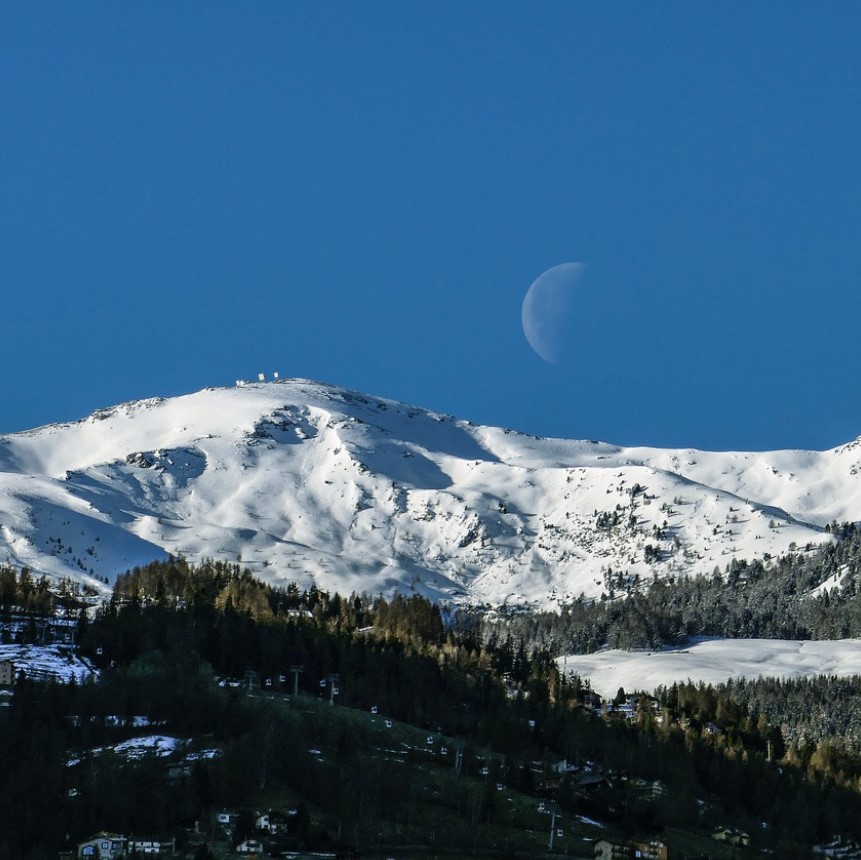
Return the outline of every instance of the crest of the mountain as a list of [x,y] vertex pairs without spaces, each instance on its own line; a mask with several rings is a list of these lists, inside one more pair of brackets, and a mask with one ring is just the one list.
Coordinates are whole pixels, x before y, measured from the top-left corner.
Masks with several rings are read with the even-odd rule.
[[508,602],[550,605],[578,596],[617,593],[659,577],[710,573],[735,558],[766,558],[831,539],[825,528],[829,522],[861,519],[861,450],[857,442],[826,452],[785,451],[752,453],[615,447],[604,443],[535,438],[307,380],[283,380],[202,391],[177,398],[144,400],[98,411],[84,420],[0,437],[0,560],[55,577],[69,577],[101,586],[132,566],[170,555],[233,561],[272,583],[297,582],[345,592],[418,592],[431,597],[497,605]]

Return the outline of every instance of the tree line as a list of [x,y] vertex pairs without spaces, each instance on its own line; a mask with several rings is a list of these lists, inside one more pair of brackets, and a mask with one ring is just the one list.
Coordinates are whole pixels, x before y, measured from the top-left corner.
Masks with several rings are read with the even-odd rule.
[[646,583],[621,571],[605,571],[605,581],[612,584],[597,601],[582,597],[562,606],[559,612],[495,611],[484,615],[482,625],[484,639],[504,635],[525,643],[528,648],[546,648],[556,653],[589,653],[605,646],[624,649],[643,649],[683,643],[693,636],[715,636],[731,638],[831,639],[861,637],[861,532],[852,524],[828,527],[839,540],[819,548],[796,549],[784,556],[751,561],[733,560],[721,571],[716,567],[711,576],[671,577]]

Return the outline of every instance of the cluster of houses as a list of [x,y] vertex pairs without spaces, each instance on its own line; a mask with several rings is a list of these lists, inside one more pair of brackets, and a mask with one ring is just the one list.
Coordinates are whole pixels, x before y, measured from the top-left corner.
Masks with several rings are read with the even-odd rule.
[[659,841],[633,841],[615,842],[605,839],[600,839],[594,846],[594,860],[636,860],[668,860],[668,850],[666,845]]
[[[224,810],[216,813],[215,820],[217,834],[232,843],[234,854],[246,856],[263,854],[265,847],[261,839],[291,832],[294,826],[293,822],[297,814],[297,809],[284,812],[269,811],[257,814],[253,821],[254,831],[259,838],[245,838],[237,833],[241,815],[237,812]],[[77,845],[77,860],[117,860],[136,855],[173,855],[176,851],[176,839],[138,838],[102,831]]]
[[99,832],[87,840],[78,844],[77,857],[81,860],[110,860],[136,854],[145,855],[159,854],[164,855],[174,853],[176,848],[175,840],[136,839],[106,832]]
[[[137,839],[107,832],[100,832],[77,845],[77,860],[116,860],[137,855],[174,855],[176,851],[176,840]],[[594,860],[668,860],[667,845],[658,841],[632,841],[618,842],[602,839],[594,845]],[[255,824],[257,829],[274,835],[284,829],[289,828],[289,815],[272,812],[258,814]],[[264,854],[264,845],[259,839],[249,838],[237,844],[233,850],[235,854],[247,856]],[[217,814],[217,823],[225,834],[233,833],[239,818],[238,814],[226,811]],[[343,855],[324,852],[309,854],[294,854],[295,857],[331,858],[335,860]]]
[[290,809],[285,812],[272,810],[256,813],[253,819],[253,837],[240,832],[240,822],[241,816],[238,812],[227,810],[216,813],[216,825],[219,835],[234,845],[233,852],[241,856],[262,855],[267,847],[264,841],[273,842],[282,837],[294,836],[297,829],[298,809]]
[[[175,840],[164,841],[155,839],[144,840],[131,838],[106,832],[101,832],[78,844],[77,860],[120,860],[120,858],[139,857],[146,855],[160,855],[168,857],[176,855],[176,845]],[[285,852],[284,856],[296,860],[350,860],[354,852]],[[241,856],[262,855],[264,848],[263,843],[255,839],[246,839],[233,849],[234,853]],[[262,825],[262,829],[269,827],[279,828],[277,814],[267,813],[258,817],[258,822],[265,818],[269,825]],[[223,817],[231,817],[232,813],[219,814],[219,820]],[[71,860],[70,853],[67,860]]]
[[[549,768],[551,775],[539,784],[539,788],[546,792],[551,792],[559,788],[564,781],[581,795],[585,796],[595,791],[617,787],[623,787],[638,799],[647,800],[659,798],[665,795],[667,788],[661,780],[650,780],[632,776],[623,771],[607,770],[594,762],[588,761],[581,765],[575,765],[564,758],[551,764]],[[536,773],[543,762],[533,762]]]
[[[644,714],[650,714],[657,725],[662,725],[664,721],[664,715],[659,700],[653,696],[642,694],[637,695],[631,694],[626,695],[623,701],[604,701],[594,693],[590,693],[584,704],[587,709],[606,720],[623,720],[633,724],[639,722]],[[701,730],[706,734],[714,736],[720,734],[723,730],[713,722],[708,722],[701,726]],[[691,721],[684,716],[678,719],[679,726],[683,729],[691,728]]]

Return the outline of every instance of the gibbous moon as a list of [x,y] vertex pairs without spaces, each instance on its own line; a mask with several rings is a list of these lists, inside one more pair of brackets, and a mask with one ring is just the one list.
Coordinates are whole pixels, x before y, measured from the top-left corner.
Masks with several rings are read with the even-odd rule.
[[560,361],[565,332],[569,327],[576,294],[576,287],[586,268],[583,263],[575,262],[558,265],[544,272],[530,286],[522,304],[522,325],[525,336],[533,350],[545,361],[554,364]]

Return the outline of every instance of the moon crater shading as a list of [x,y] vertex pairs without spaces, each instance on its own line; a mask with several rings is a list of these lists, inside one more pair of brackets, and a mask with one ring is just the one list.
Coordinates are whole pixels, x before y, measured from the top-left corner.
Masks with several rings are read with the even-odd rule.
[[532,283],[527,292],[522,305],[522,325],[525,336],[532,349],[548,363],[557,364],[562,356],[566,332],[570,329],[578,283],[586,267],[581,262],[561,264],[547,270]]

